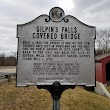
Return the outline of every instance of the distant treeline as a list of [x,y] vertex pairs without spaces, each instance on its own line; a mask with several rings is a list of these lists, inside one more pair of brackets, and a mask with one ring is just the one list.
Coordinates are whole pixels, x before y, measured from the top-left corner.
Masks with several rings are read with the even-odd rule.
[[15,56],[10,56],[6,57],[3,53],[1,56],[0,54],[0,66],[16,66],[17,61]]

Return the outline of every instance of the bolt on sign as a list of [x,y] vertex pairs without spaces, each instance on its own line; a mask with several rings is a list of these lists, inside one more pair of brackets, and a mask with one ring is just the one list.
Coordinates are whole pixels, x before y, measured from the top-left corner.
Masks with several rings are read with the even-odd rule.
[[83,23],[76,18],[70,15],[65,15],[64,10],[58,7],[55,7],[50,10],[49,15],[44,14],[27,23],[18,25],[17,26],[18,49],[17,75],[17,86],[38,85],[51,85],[56,81],[60,82],[61,85],[80,85],[91,86],[95,86],[95,68],[94,51],[95,31],[96,31],[95,27],[87,25]]

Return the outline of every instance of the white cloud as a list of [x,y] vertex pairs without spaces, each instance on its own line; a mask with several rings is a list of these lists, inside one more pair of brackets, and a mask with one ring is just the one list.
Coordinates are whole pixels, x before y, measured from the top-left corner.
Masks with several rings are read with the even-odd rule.
[[59,7],[61,7],[61,8],[69,10],[69,11],[73,9],[74,7],[74,1],[72,0],[60,0],[59,3]]
[[17,43],[16,32],[16,28],[17,24],[22,24],[28,22],[32,20],[38,16],[42,14],[48,14],[51,8],[57,6],[59,6],[63,8],[65,12],[66,15],[70,14],[76,17],[83,22],[87,24],[96,26],[97,27],[102,27],[102,28],[106,27],[110,27],[110,19],[109,21],[110,15],[110,0],[0,0],[0,52],[5,51],[7,52],[12,51],[16,51],[17,49]]
[[110,6],[110,1],[108,0],[104,0],[102,1],[101,1],[97,3],[94,5],[92,5],[88,7],[84,10],[83,15],[82,14],[81,19],[87,23],[91,24],[89,25],[94,25],[94,26],[103,28],[108,27],[110,27],[109,16],[110,18],[110,10],[109,12],[110,9],[109,4]]

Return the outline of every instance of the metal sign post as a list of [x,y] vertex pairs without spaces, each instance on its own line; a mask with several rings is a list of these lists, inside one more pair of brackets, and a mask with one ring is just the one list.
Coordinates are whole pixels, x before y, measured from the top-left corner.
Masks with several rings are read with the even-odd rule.
[[61,86],[59,82],[58,83],[57,81],[53,83],[53,96],[52,94],[53,100],[53,110],[60,110],[60,99],[61,95],[60,90],[60,86]]
[[60,110],[60,99],[56,100],[58,99],[53,99],[53,110]]
[[53,110],[60,110],[60,102],[61,94],[62,94],[64,90],[71,88],[73,89],[76,87],[72,85],[62,85],[57,81],[56,81],[51,85],[42,85],[44,86],[38,85],[38,87],[37,85],[38,89],[45,89],[49,91],[50,92],[53,99]]

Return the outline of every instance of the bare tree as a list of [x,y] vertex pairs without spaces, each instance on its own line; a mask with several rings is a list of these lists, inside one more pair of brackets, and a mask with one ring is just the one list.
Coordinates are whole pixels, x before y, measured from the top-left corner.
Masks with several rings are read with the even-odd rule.
[[16,58],[17,58],[17,52],[11,52],[11,56],[12,56]]
[[16,57],[17,59],[17,53],[15,52],[11,52],[9,57],[7,57],[8,60],[11,66],[15,66],[16,64],[16,59],[17,61]]
[[4,66],[5,64],[5,53],[1,53],[3,54],[0,54],[0,66]]
[[98,53],[99,51],[103,54],[105,54],[109,52],[110,44],[110,27],[109,29],[105,29],[101,30],[103,29],[97,30],[96,35],[96,46]]
[[16,66],[16,61],[17,63],[16,58],[16,52],[13,52],[9,54],[11,55],[8,56],[4,53],[0,54],[0,66]]

